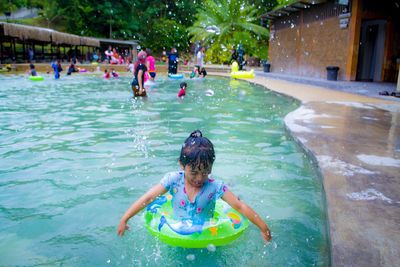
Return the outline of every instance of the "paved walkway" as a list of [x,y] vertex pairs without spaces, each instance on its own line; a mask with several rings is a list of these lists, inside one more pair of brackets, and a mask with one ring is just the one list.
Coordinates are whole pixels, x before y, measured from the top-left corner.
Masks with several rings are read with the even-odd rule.
[[[326,82],[327,85],[334,83],[334,91],[327,86],[322,87],[323,80],[293,82],[288,79],[279,79],[271,74],[257,73],[255,79],[249,79],[250,82],[262,85],[269,89],[298,99],[302,102],[302,106],[285,117],[286,127],[293,137],[315,161],[319,168],[325,193],[331,243],[331,258],[332,266],[399,266],[400,260],[400,176],[400,102],[392,97],[387,100],[376,97],[372,83]],[[348,93],[349,87],[360,94]],[[227,76],[226,73],[211,73],[216,75]],[[375,97],[368,97],[368,93]]]
[[396,91],[396,83],[363,82],[347,81],[329,81],[324,79],[312,78],[274,73],[267,73],[260,71],[255,71],[256,75],[272,79],[284,80],[293,82],[298,83],[305,84],[322,87],[335,90],[356,94],[363,95],[376,98],[400,102],[400,98],[389,96],[385,96],[379,95],[379,92],[385,91],[390,92]]

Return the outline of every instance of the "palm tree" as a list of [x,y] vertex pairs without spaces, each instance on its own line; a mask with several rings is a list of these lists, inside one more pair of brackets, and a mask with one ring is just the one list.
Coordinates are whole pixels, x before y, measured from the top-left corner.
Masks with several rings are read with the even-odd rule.
[[252,5],[248,5],[247,1],[239,0],[206,0],[196,16],[196,20],[192,27],[187,28],[192,42],[200,41],[206,45],[211,45],[212,49],[225,51],[234,45],[242,43],[248,51],[256,52],[257,43],[268,38],[270,32],[259,24],[259,18],[257,17],[258,9]]

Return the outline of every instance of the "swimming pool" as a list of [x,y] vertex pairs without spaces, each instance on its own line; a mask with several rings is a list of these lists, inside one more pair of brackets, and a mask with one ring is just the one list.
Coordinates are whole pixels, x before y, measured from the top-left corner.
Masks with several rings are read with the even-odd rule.
[[[208,77],[200,80],[188,80],[188,90],[184,100],[177,99],[180,81],[158,76],[157,85],[149,89],[147,99],[132,100],[128,77],[107,81],[89,74],[79,74],[55,80],[46,75],[44,82],[32,82],[21,76],[0,76],[0,241],[0,265],[57,265],[80,266],[195,265],[218,266],[320,266],[329,264],[329,245],[323,193],[321,182],[311,161],[284,131],[283,116],[297,108],[300,103],[249,83],[221,78]],[[146,231],[141,214],[129,220],[132,230],[120,239],[115,233],[120,218],[128,206],[152,185],[158,182],[166,172],[178,170],[178,158],[181,145],[190,132],[199,128],[215,144],[216,156],[213,172],[217,178],[224,180],[233,192],[245,201],[265,219],[272,230],[273,240],[269,245],[264,245],[257,227],[252,225],[238,240],[227,246],[214,249],[187,249],[170,247],[156,240]]]

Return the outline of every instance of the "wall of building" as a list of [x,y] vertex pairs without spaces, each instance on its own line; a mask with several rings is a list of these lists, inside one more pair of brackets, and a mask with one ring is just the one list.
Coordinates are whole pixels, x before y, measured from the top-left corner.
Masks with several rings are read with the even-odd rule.
[[349,32],[348,27],[341,30],[340,21],[338,14],[343,12],[343,10],[337,10],[337,6],[332,3],[328,3],[317,8],[310,8],[291,14],[273,22],[271,29],[269,56],[269,60],[271,64],[271,71],[281,73],[320,78],[326,78],[327,75],[326,66],[338,66],[340,69],[338,75],[338,80],[344,80],[347,59],[349,36]]

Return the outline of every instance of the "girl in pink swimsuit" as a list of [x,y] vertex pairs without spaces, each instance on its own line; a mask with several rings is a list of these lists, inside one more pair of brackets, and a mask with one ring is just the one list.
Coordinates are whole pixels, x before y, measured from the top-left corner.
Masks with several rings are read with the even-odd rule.
[[147,55],[146,62],[146,63],[148,70],[148,72],[150,76],[150,80],[154,81],[155,77],[156,77],[155,60],[153,56],[151,55],[151,51],[148,47],[146,50]]

